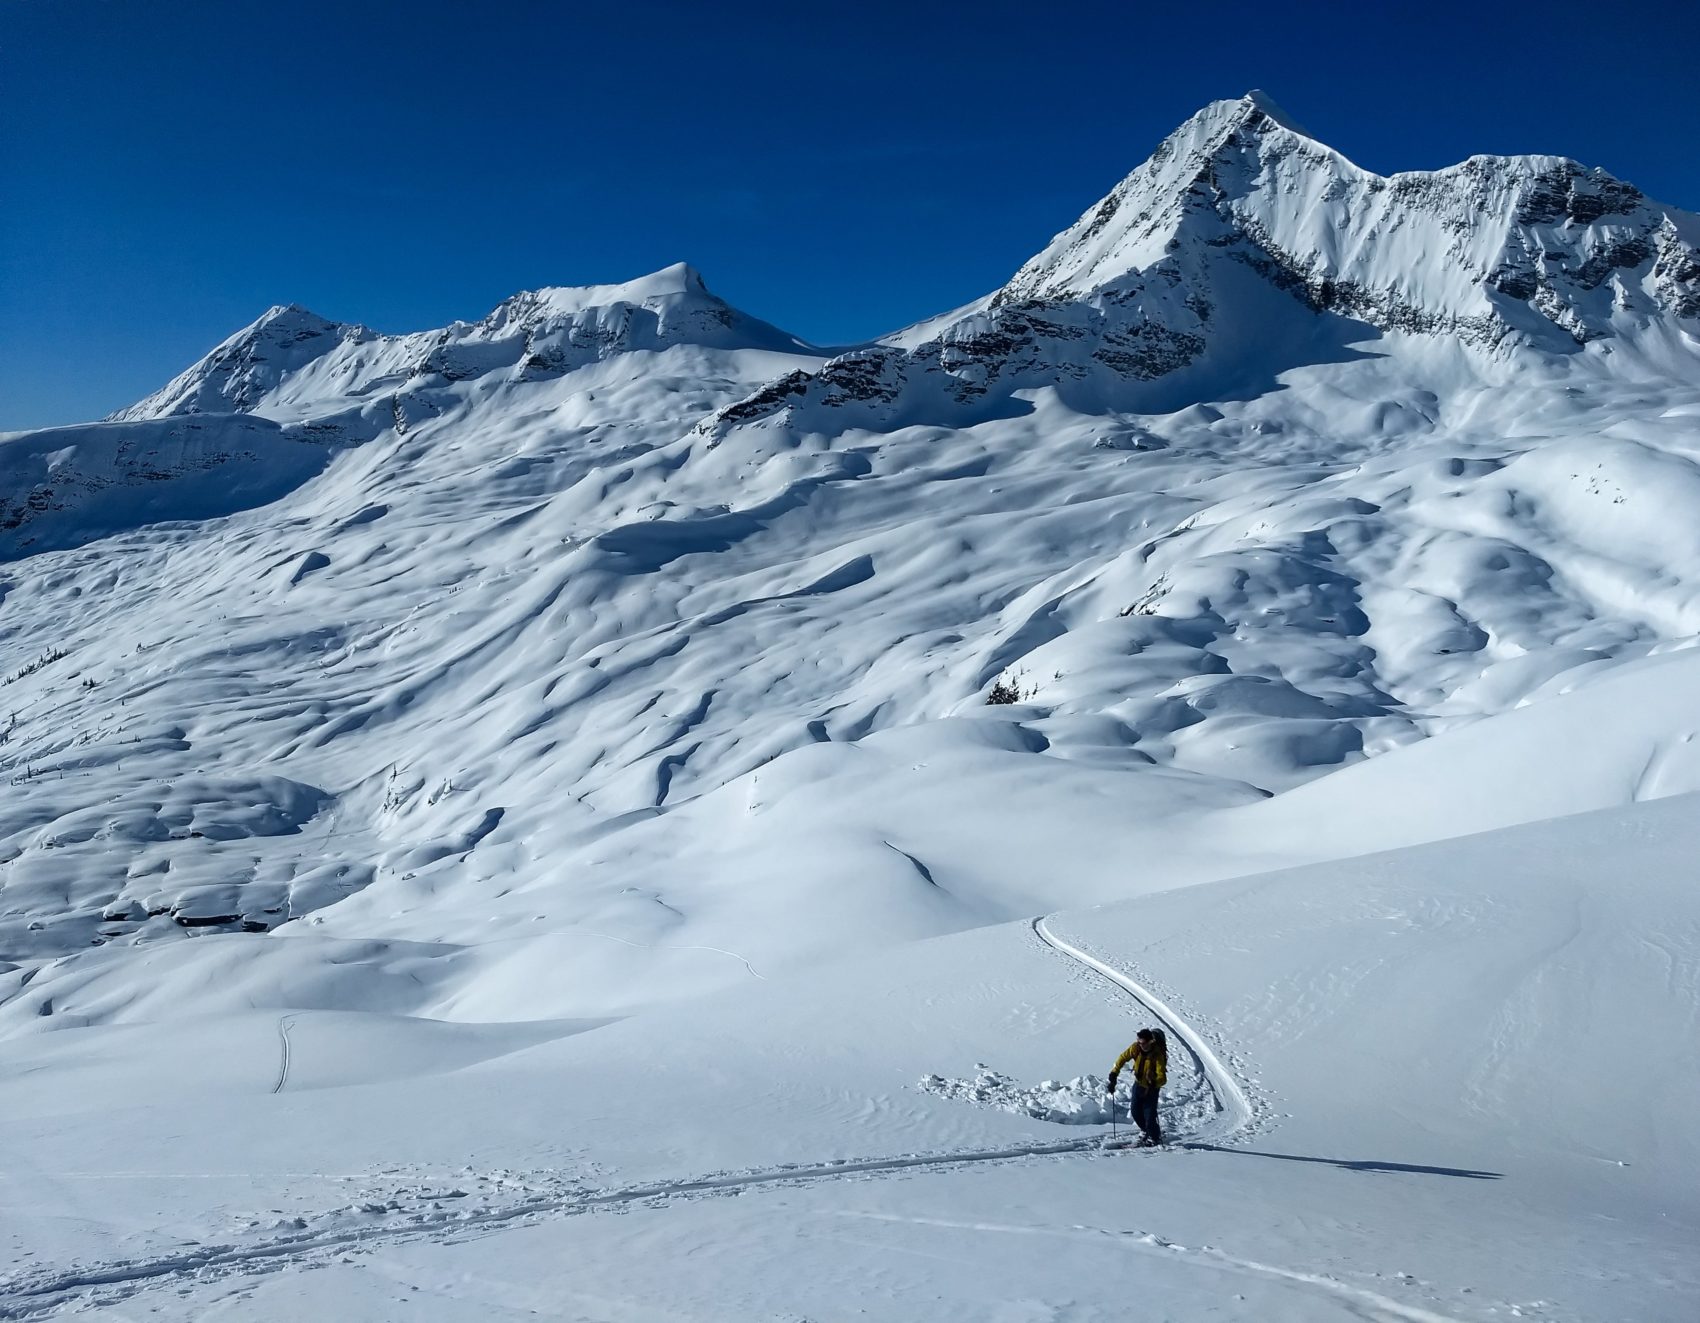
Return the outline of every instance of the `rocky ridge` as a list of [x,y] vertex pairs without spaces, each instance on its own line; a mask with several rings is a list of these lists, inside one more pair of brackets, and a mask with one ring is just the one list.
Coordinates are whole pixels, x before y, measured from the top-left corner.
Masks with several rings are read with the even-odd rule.
[[1700,218],[1652,202],[1633,186],[1562,157],[1477,157],[1445,170],[1374,176],[1302,132],[1262,93],[1210,105],[1159,145],[1150,158],[995,292],[973,304],[773,384],[701,425],[710,435],[788,409],[800,425],[836,430],[843,422],[826,411],[861,405],[853,420],[901,414],[900,400],[919,418],[984,397],[1096,378],[1102,390],[1136,400],[1135,387],[1208,360],[1222,321],[1246,312],[1245,271],[1310,312],[1356,325],[1361,334],[1440,336],[1492,357],[1531,349],[1564,354],[1598,340],[1700,317]]

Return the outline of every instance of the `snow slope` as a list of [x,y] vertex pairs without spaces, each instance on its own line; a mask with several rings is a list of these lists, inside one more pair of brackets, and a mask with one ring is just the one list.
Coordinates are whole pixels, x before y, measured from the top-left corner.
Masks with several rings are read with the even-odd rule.
[[[1700,1075],[1693,1051],[1699,910],[1684,868],[1696,847],[1695,799],[1686,797],[1275,875],[1202,886],[1046,920],[1045,929],[1153,998],[1157,1013],[1019,924],[990,927],[749,986],[524,1048],[509,1029],[480,1029],[486,1061],[466,1066],[446,1046],[317,1013],[293,1016],[285,1059],[273,1017],[115,1030],[135,1046],[75,1052],[79,1033],[42,1036],[0,1095],[35,1206],[12,1230],[41,1263],[13,1271],[4,1297],[17,1312],[120,1305],[166,1317],[292,1318],[317,1305],[364,1317],[564,1316],[939,1317],[1109,1316],[1133,1293],[1160,1316],[1311,1319],[1678,1318],[1694,1300],[1697,1144],[1686,1114]],[[1029,1085],[1107,1063],[1133,1027],[1164,1016],[1176,1053],[1168,1122],[1182,1146],[1157,1154],[1096,1152],[1093,1127],[943,1096],[924,1079],[989,1066]],[[176,1095],[88,1113],[77,1102],[91,1088],[121,1086],[150,1055]],[[427,1058],[440,1071],[428,1092],[390,1080]],[[1588,1050],[1609,1064],[1578,1079],[1576,1059]]]
[[[136,1301],[188,1317],[460,1317],[547,1308],[571,1317],[655,1317],[672,1287],[633,1267],[663,1255],[708,1317],[1099,1316],[1136,1288],[1173,1317],[1674,1318],[1692,1311],[1695,1153],[1669,1101],[1694,1094],[1694,920],[1681,869],[1700,776],[1700,222],[1601,172],[1553,157],[1475,158],[1449,170],[1380,178],[1352,166],[1255,94],[1202,110],[1092,210],[985,299],[861,347],[820,350],[723,303],[683,264],[628,283],[517,294],[482,320],[396,337],[277,307],[149,398],[101,423],[0,436],[0,1027],[13,1066],[0,1091],[20,1141],[0,1318]],[[1097,1156],[1098,1084],[1134,1014],[1169,1014],[1178,1047],[1171,1116],[1209,1150]],[[1635,1070],[1581,1071],[1569,1021],[1633,1045]]]

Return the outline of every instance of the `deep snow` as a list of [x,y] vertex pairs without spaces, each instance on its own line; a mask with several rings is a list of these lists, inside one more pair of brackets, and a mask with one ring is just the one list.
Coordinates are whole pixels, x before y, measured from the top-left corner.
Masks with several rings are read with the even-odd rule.
[[[0,437],[0,1109],[11,1135],[0,1318],[104,1308],[173,1317],[1076,1318],[1120,1316],[1135,1296],[1166,1318],[1685,1318],[1696,1306],[1697,905],[1687,878],[1700,776],[1700,226],[1612,177],[1553,157],[1490,158],[1385,180],[1352,167],[1257,95],[1208,107],[993,295],[867,346],[821,350],[727,306],[684,264],[625,284],[519,294],[479,321],[395,337],[277,307],[148,399],[104,422]],[[1170,1151],[1103,1153],[1101,1076],[1136,1026],[1171,1026]]]
[[[399,1075],[444,1065],[444,1044],[417,1039],[376,1060],[365,1047],[392,1036],[318,1014],[295,1017],[290,1075],[316,1061],[365,1061],[367,1085],[304,1076],[278,1093],[276,1017],[130,1026],[133,1052],[79,1050],[80,1033],[43,1034],[0,1093],[30,1220],[13,1224],[35,1259],[6,1282],[13,1308],[127,1303],[173,1317],[295,1317],[315,1303],[378,1319],[535,1309],[556,1317],[728,1316],[1023,1317],[1046,1311],[1110,1317],[1135,1290],[1158,1315],[1263,1318],[1679,1318],[1695,1296],[1696,1144],[1687,1111],[1700,1079],[1693,1043],[1700,911],[1684,870],[1699,842],[1691,796],[1286,873],[1186,888],[1048,921],[1053,931],[1155,993],[1171,1023],[1204,1043],[1247,1107],[1169,1110],[1174,1149],[1099,1154],[1074,1125],[940,1096],[915,1080],[993,1057],[1032,1087],[1082,1061],[1101,1066],[1152,1012],[1018,923],[984,928],[686,1001],[595,1029],[562,1025],[539,1047],[481,1028],[488,1060],[435,1076],[425,1091]],[[176,1095],[89,1111],[65,1102],[124,1086],[151,1053],[171,1065]],[[1179,1095],[1197,1087],[1183,1037],[1171,1031]],[[1579,1052],[1605,1063],[1578,1079]]]

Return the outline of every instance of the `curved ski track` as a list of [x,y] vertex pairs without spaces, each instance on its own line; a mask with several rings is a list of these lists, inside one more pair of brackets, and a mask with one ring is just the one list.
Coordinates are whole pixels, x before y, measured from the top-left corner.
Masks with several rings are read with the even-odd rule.
[[1243,1088],[1201,1035],[1152,991],[1125,974],[1059,937],[1049,927],[1045,917],[1032,920],[1033,933],[1046,945],[1098,973],[1131,997],[1164,1024],[1168,1032],[1185,1046],[1214,1094],[1219,1120],[1212,1129],[1230,1135],[1248,1126],[1254,1115],[1253,1104]]
[[273,1095],[282,1092],[288,1081],[291,1065],[292,1051],[288,1032],[296,1017],[287,1014],[279,1018],[277,1025],[277,1031],[280,1042],[280,1060],[279,1071],[271,1091]]
[[[662,1181],[605,1191],[583,1190],[474,1211],[415,1214],[407,1221],[379,1221],[359,1227],[341,1226],[228,1244],[199,1244],[175,1254],[14,1275],[0,1282],[0,1319],[36,1319],[72,1307],[106,1307],[173,1280],[192,1279],[197,1283],[280,1270],[293,1262],[410,1241],[441,1239],[507,1223],[526,1223],[624,1205],[730,1193],[757,1187],[1098,1151],[1102,1139],[1097,1133],[1079,1138],[996,1148],[787,1165],[673,1181]],[[1103,976],[1156,1017],[1186,1046],[1215,1096],[1219,1119],[1210,1129],[1218,1138],[1243,1128],[1252,1119],[1252,1106],[1244,1091],[1201,1036],[1150,991],[1121,972],[1054,935],[1043,918],[1035,918],[1031,930],[1047,947]],[[283,1054],[274,1094],[288,1081],[290,1051],[288,1030],[289,1015],[277,1023]]]

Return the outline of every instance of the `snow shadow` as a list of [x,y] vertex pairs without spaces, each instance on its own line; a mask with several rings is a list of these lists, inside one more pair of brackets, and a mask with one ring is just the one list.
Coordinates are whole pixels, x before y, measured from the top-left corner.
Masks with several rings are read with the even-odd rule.
[[1347,1160],[1305,1155],[1286,1154],[1194,1142],[1181,1142],[1173,1146],[1191,1150],[1250,1156],[1277,1160],[1328,1165],[1351,1171],[1426,1174],[1478,1180],[1503,1179],[1503,1173],[1485,1170],[1416,1164],[1362,1160]]
[[0,564],[45,552],[76,549],[108,537],[152,525],[184,524],[183,536],[191,535],[197,523],[263,507],[295,491],[321,474],[342,448],[361,443],[377,433],[376,425],[351,414],[324,417],[306,426],[286,426],[249,414],[209,414],[50,428],[15,434],[0,444]]

